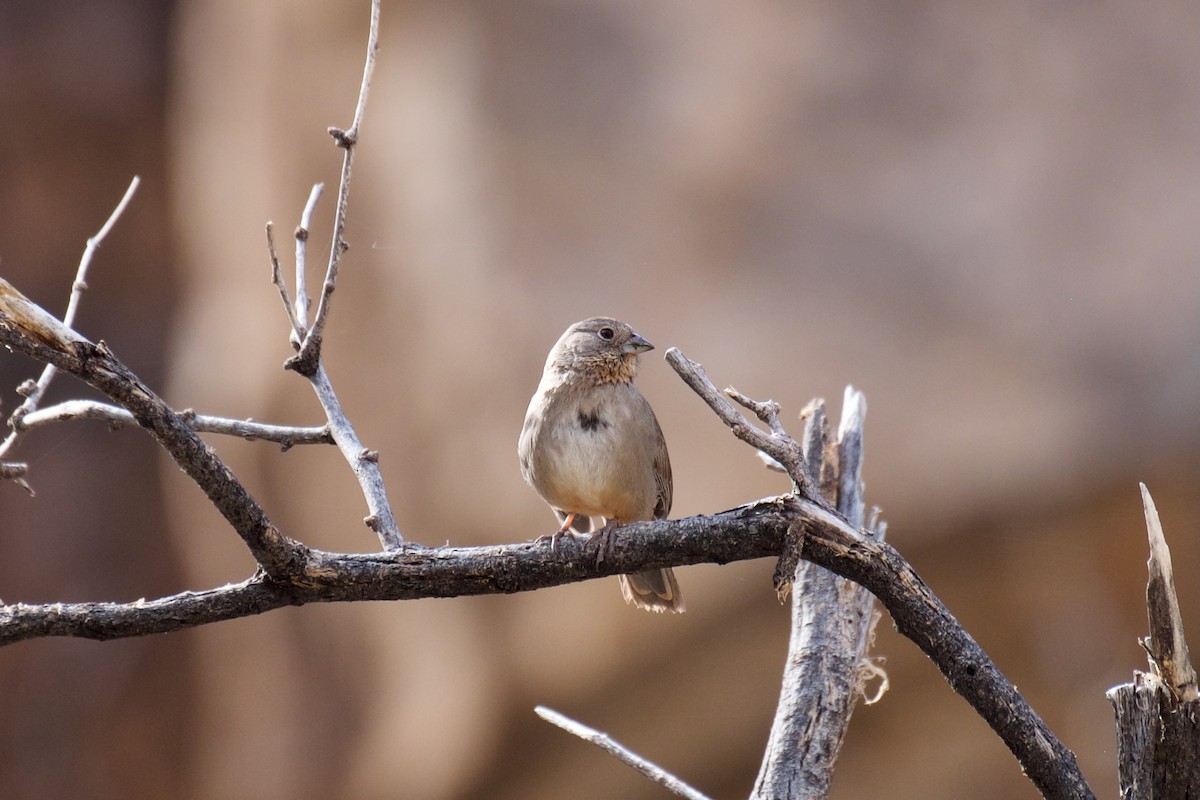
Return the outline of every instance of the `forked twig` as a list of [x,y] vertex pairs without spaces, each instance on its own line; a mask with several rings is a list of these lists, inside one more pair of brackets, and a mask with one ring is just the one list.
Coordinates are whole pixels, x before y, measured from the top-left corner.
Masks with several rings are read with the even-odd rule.
[[287,361],[287,366],[309,377],[316,371],[332,294],[335,288],[341,255],[350,248],[344,237],[352,165],[378,50],[379,14],[380,0],[372,0],[370,30],[362,79],[353,121],[348,131],[330,127],[329,132],[344,153],[329,260],[313,323],[304,336],[299,352]]
[[298,352],[285,362],[285,367],[294,370],[308,379],[326,414],[330,435],[350,465],[362,489],[369,510],[364,522],[378,537],[385,549],[396,549],[406,545],[390,505],[378,462],[379,454],[362,443],[336,395],[323,364],[321,348],[324,327],[329,311],[329,298],[335,285],[340,257],[345,248],[344,231],[353,153],[357,142],[378,48],[379,1],[373,0],[366,61],[353,123],[348,131],[329,130],[344,151],[342,173],[334,222],[333,245],[314,321],[309,328],[307,318],[309,302],[305,284],[305,262],[313,215],[323,187],[317,183],[311,190],[296,231],[296,282],[294,302],[289,298],[275,246],[271,224],[267,226],[268,247],[272,266],[272,280],[278,290],[292,329],[290,340]]

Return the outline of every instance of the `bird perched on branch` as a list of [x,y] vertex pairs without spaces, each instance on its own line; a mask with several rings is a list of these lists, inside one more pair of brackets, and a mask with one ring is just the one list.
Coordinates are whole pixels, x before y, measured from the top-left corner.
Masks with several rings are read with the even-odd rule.
[[[548,356],[540,383],[529,404],[518,447],[523,477],[554,510],[562,526],[551,538],[552,547],[561,536],[591,531],[590,517],[602,517],[605,525],[593,535],[607,538],[614,527],[634,521],[666,518],[672,503],[672,474],[665,440],[651,407],[634,385],[637,356],[654,346],[625,323],[609,318],[599,317],[576,323],[566,330]],[[670,568],[619,576],[624,598],[635,606],[655,612],[683,612],[684,605],[674,573]]]

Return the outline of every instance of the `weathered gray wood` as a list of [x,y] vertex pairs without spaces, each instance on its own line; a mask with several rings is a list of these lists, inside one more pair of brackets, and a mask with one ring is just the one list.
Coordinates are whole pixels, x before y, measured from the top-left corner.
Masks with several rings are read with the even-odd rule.
[[[788,538],[795,542],[798,526],[803,526],[803,557],[868,588],[890,613],[898,631],[919,646],[928,655],[957,693],[965,699],[1004,741],[1040,792],[1047,798],[1095,798],[1078,768],[1074,754],[1059,740],[973,638],[963,628],[898,552],[884,541],[876,541],[851,526],[820,497],[810,497],[801,484],[800,497],[793,501],[808,512],[789,523]],[[668,362],[738,438],[767,453],[782,465],[794,459],[794,442],[781,436],[773,424],[770,436],[748,422],[713,385],[699,365],[673,347],[665,353]],[[771,407],[764,405],[760,418],[769,423]]]
[[1107,694],[1116,715],[1120,795],[1123,800],[1194,800],[1200,796],[1200,701],[1197,694],[1197,676],[1190,662],[1174,581],[1170,555],[1154,501],[1143,483],[1141,487],[1150,549],[1148,564],[1147,605],[1150,635],[1143,643],[1149,658],[1151,673],[1135,672],[1133,682],[1110,689]]
[[[764,757],[752,796],[756,800],[827,798],[837,760],[866,671],[861,669],[875,619],[874,598],[866,589],[806,560],[797,562],[792,580],[792,626],[780,697]],[[815,485],[832,490],[825,498],[853,527],[864,527],[861,473],[865,400],[862,394],[847,386],[837,442],[826,458],[829,439],[823,400],[812,403],[805,414],[804,461]]]

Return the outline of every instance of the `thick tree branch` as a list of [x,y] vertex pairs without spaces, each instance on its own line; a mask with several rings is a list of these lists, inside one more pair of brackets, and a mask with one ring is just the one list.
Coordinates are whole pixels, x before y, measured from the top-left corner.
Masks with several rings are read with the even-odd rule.
[[812,507],[806,516],[804,558],[868,588],[888,610],[898,631],[916,644],[932,660],[952,687],[981,715],[1015,755],[1024,770],[1045,798],[1094,798],[1078,767],[1074,755],[1052,732],[976,642],[956,620],[903,557],[887,543],[869,541],[826,510]]
[[[313,552],[279,533],[211,449],[181,419],[122,365],[104,346],[87,342],[0,280],[0,343],[78,376],[130,411],[200,486],[244,540],[270,576],[271,603],[252,591],[235,608],[217,603],[226,599],[218,590],[208,596],[218,611],[196,602],[194,596],[166,600],[139,626],[144,609],[134,605],[6,607],[0,617],[0,643],[44,635],[113,636],[149,634],[259,612],[265,608],[319,601],[407,599],[521,591],[650,568],[780,555],[788,530],[804,530],[803,557],[868,588],[890,612],[898,629],[928,654],[954,688],[983,716],[1019,759],[1027,774],[1048,798],[1092,797],[1073,757],[906,562],[886,542],[873,542],[824,505],[787,496],[715,516],[635,524],[618,530],[612,538],[613,554],[597,567],[595,552],[578,553],[574,543],[561,543],[557,555],[546,546],[518,545],[496,548],[411,548],[370,555],[336,555]],[[687,373],[692,363],[675,351],[674,368]],[[692,381],[712,386],[699,372],[689,372]],[[70,608],[74,625],[62,622]]]
[[411,545],[399,550],[360,554],[332,553],[310,549],[304,580],[274,581],[262,574],[240,583],[201,592],[187,592],[151,601],[141,600],[130,603],[88,603],[14,604],[0,606],[0,645],[46,636],[67,636],[97,639],[125,638],[166,632],[257,614],[282,606],[324,602],[437,598],[530,591],[659,566],[705,563],[723,563],[778,554],[786,529],[798,511],[790,497],[773,498],[713,515],[633,524],[614,531],[612,552],[598,565],[598,541],[564,538],[552,552],[549,543],[528,543],[492,546],[427,548]]

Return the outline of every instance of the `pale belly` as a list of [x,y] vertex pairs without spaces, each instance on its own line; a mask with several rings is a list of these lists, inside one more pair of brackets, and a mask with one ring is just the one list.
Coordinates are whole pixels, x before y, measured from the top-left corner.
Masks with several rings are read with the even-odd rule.
[[619,451],[621,438],[614,425],[602,430],[584,432],[577,429],[553,431],[545,441],[531,480],[539,493],[550,505],[565,512],[625,521],[652,518],[655,501],[655,482],[651,465],[639,457],[641,448],[635,447]]

